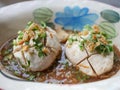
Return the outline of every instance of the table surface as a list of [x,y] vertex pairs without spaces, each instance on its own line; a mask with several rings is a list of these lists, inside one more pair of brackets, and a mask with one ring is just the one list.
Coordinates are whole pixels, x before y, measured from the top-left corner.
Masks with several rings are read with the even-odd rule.
[[[94,0],[97,1],[109,4],[120,8],[120,0]],[[28,0],[0,0],[1,6],[0,4],[1,7],[7,5],[19,2],[24,1],[30,1]]]
[[120,8],[120,0],[95,0],[97,1],[109,4]]

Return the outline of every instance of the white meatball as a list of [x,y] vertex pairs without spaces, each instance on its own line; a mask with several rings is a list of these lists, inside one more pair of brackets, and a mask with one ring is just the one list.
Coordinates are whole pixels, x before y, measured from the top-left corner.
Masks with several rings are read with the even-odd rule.
[[[34,45],[33,39],[32,37],[29,41],[29,43],[31,47],[26,51],[24,51],[20,48],[22,48],[23,44],[22,45],[18,45],[13,47],[13,53],[16,59],[18,59],[18,60],[22,65],[27,66],[30,62],[30,64],[27,69],[33,71],[42,71],[46,69],[52,65],[52,64],[56,59],[60,53],[61,51],[61,46],[58,39],[56,35],[56,32],[51,29],[52,28],[47,27],[45,33],[46,31],[46,39],[45,43],[46,43],[45,47],[47,47],[49,52],[47,53],[48,54],[42,57],[39,57],[38,52],[35,48]],[[41,40],[40,42],[42,42]]]
[[113,66],[113,59],[114,55],[112,51],[109,55],[106,55],[106,56],[99,54],[97,54],[89,52],[85,46],[86,49],[82,50],[81,51],[79,46],[80,44],[80,40],[78,41],[73,41],[73,42],[69,47],[68,44],[69,41],[66,42],[66,45],[65,50],[66,56],[71,63],[72,61],[72,64],[76,66],[76,64],[79,68],[79,70],[86,74],[90,76],[98,76],[107,72],[111,70]]

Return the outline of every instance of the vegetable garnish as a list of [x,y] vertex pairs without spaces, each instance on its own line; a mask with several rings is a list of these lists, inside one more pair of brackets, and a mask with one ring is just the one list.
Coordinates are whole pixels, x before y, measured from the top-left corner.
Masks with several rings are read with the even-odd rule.
[[[41,57],[45,56],[47,54],[43,52],[43,48],[45,48],[44,41],[46,37],[45,27],[46,27],[45,23],[42,22],[43,26],[41,26],[41,27],[31,21],[29,22],[28,23],[25,29],[26,30],[20,31],[18,31],[18,35],[17,39],[13,40],[13,44],[14,46],[21,45],[22,45],[22,48],[20,48],[24,51],[26,51],[30,49],[28,48],[34,47],[35,47],[35,48],[38,52],[38,56]],[[30,43],[32,39],[33,44],[30,44]]]
[[74,41],[76,41],[80,42],[80,46],[79,44],[80,50],[84,50],[86,48],[89,52],[93,52],[105,55],[109,54],[111,54],[109,53],[113,51],[113,47],[112,40],[108,38],[107,37],[107,33],[100,31],[99,26],[95,25],[92,27],[88,25],[86,25],[82,32],[80,32],[77,34],[70,36],[68,40],[70,46]]
[[33,23],[33,21],[29,21],[26,26],[26,29],[30,27]]
[[42,22],[40,23],[43,28],[46,28],[46,23],[44,22]]

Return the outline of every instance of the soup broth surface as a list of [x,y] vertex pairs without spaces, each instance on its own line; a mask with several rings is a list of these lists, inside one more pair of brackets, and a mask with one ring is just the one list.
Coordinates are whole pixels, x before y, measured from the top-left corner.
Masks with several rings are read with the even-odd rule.
[[48,83],[63,84],[77,84],[91,82],[105,79],[110,77],[117,73],[117,72],[120,68],[120,61],[115,55],[114,61],[114,65],[112,70],[111,71],[104,74],[98,77],[91,77],[87,75],[86,75],[80,71],[79,70],[78,68],[74,66],[69,62],[65,56],[64,51],[64,44],[62,44],[62,50],[61,54],[57,60],[53,63],[51,67],[44,71],[40,72],[33,72],[27,71],[26,67],[23,68],[17,61],[15,57],[14,57],[12,53],[13,49],[11,48],[13,47],[12,40],[14,39],[11,39],[7,41],[1,48],[0,56],[0,60],[3,66],[7,71],[7,72],[12,74],[20,78],[27,80],[38,82]]

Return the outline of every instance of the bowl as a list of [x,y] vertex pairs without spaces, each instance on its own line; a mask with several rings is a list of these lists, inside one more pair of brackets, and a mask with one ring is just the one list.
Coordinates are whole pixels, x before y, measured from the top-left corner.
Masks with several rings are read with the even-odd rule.
[[[71,0],[73,1],[65,0],[41,0],[39,1],[29,1],[18,3],[4,7],[0,9],[0,29],[1,27],[0,34],[0,45],[1,45],[10,38],[14,36],[18,31],[24,29],[28,21],[35,21],[39,23],[41,23],[38,21],[42,20],[50,24],[50,25],[54,25],[57,27],[61,27],[65,29],[66,30],[74,30],[81,31],[86,24],[92,25],[95,24],[100,25],[102,28],[104,25],[106,32],[109,28],[111,30],[110,37],[110,38],[114,38],[114,42],[117,42],[117,46],[119,50],[120,48],[120,41],[119,43],[120,33],[119,29],[120,27],[120,9],[112,6],[97,2],[98,1],[86,0]],[[10,74],[3,69],[1,69],[2,67],[1,65],[0,70],[0,89],[7,90],[34,90],[32,89],[39,90],[57,90],[55,89],[62,90],[111,90],[119,90],[120,88],[119,84],[120,82],[120,71],[110,78],[102,80],[96,82],[80,84],[69,85],[51,84],[41,83],[35,82],[31,82],[20,79]],[[35,15],[39,13],[39,16]],[[37,19],[39,18],[40,20]]]

